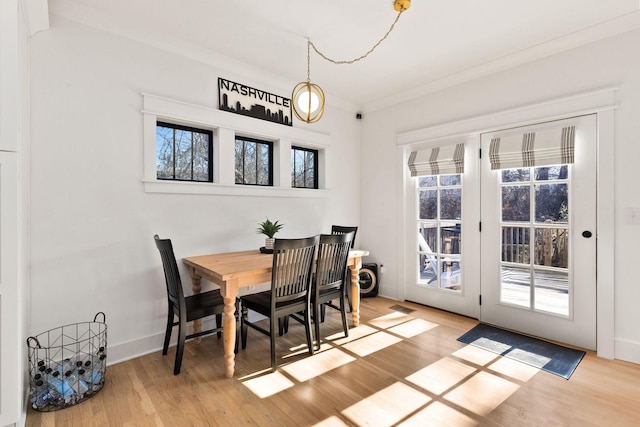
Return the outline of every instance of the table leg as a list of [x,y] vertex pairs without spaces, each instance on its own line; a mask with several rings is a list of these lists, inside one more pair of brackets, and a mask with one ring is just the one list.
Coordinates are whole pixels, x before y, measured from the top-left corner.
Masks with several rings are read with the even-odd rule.
[[362,261],[358,260],[353,267],[350,267],[351,275],[351,294],[352,316],[353,326],[355,327],[359,326],[360,320],[359,305],[360,307],[360,294],[359,277],[359,273]]
[[[201,283],[201,277],[197,274],[193,268],[190,268],[189,271],[192,283],[192,292],[195,294],[200,293],[202,288]],[[202,319],[198,319],[193,321],[193,329],[194,333],[200,332],[202,329]],[[201,337],[194,338],[194,342],[199,343],[201,342]]]
[[223,283],[220,287],[224,301],[223,334],[225,373],[226,378],[232,378],[234,374],[235,362],[235,353],[234,351],[236,343],[237,329],[235,313],[236,306],[235,302],[238,295],[238,286],[230,283]]

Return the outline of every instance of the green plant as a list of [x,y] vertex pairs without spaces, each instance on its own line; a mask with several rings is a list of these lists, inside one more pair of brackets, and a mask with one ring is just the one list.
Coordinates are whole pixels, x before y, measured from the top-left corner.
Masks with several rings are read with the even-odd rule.
[[267,218],[265,222],[258,223],[259,227],[257,229],[257,234],[263,234],[272,239],[276,233],[281,230],[284,224],[280,224],[279,221],[272,222]]

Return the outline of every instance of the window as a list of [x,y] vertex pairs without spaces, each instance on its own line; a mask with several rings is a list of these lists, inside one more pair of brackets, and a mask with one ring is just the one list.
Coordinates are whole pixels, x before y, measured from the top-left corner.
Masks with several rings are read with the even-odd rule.
[[236,137],[235,144],[235,184],[273,186],[273,143],[250,138]]
[[161,122],[156,123],[156,151],[157,179],[164,180],[213,182],[213,135],[211,131]]
[[416,180],[417,200],[417,218],[419,270],[418,274],[419,282],[428,286],[460,292],[462,288],[461,274],[462,186],[460,173],[450,175],[437,175],[421,176]]
[[291,154],[291,188],[305,188],[318,189],[318,151],[299,147],[292,147]]
[[[325,154],[330,146],[331,137],[326,134],[288,126],[272,128],[274,124],[240,115],[232,115],[227,112],[205,106],[195,105],[149,94],[143,94],[143,190],[148,193],[177,194],[264,196],[306,198],[326,198],[331,190],[326,189],[326,167]],[[317,149],[317,190],[301,190],[291,187],[291,167],[290,162],[292,145]],[[180,137],[186,138],[188,133],[173,134],[173,130],[195,132],[194,138],[207,133],[209,140],[208,153],[197,158],[185,160],[185,150],[175,152],[175,148],[180,148]],[[264,147],[268,153],[263,167],[256,169],[260,147]],[[194,168],[194,177],[184,175],[179,167],[185,163]],[[244,151],[253,147],[253,173],[246,170],[251,161]],[[239,148],[236,152],[236,140]]]

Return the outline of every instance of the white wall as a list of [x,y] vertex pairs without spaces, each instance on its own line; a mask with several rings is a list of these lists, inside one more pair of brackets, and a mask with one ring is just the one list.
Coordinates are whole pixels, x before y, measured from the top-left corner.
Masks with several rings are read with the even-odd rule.
[[[154,233],[172,239],[177,257],[234,250],[257,249],[264,244],[264,237],[255,233],[257,223],[267,216],[286,225],[277,237],[301,237],[329,231],[331,224],[358,224],[360,219],[359,200],[359,158],[360,124],[353,112],[328,107],[322,120],[311,126],[297,122],[295,126],[330,134],[330,162],[328,166],[332,187],[325,198],[257,197],[206,195],[156,194],[143,192],[143,138],[142,91],[217,109],[217,78],[222,77],[285,96],[292,89],[274,86],[257,78],[228,74],[221,63],[219,69],[76,24],[53,15],[50,30],[33,36],[31,48],[31,112],[32,116],[31,181],[31,333],[36,334],[61,325],[92,320],[96,312],[105,311],[107,320],[110,363],[161,348],[166,312],[166,297],[160,259],[153,241]],[[181,266],[183,285],[190,290],[190,280],[186,269]]]
[[403,105],[368,113],[363,117],[362,185],[362,243],[385,267],[381,293],[396,298],[404,284],[398,281],[401,260],[397,257],[401,247],[393,244],[401,233],[401,169],[406,166],[398,163],[396,135],[402,133],[565,97],[602,88],[615,86],[619,88],[616,101],[619,106],[615,113],[615,143],[612,147],[601,141],[601,147],[614,149],[615,166],[615,357],[640,362],[640,322],[637,249],[640,238],[640,226],[624,224],[624,207],[640,207],[640,192],[637,181],[640,146],[638,142],[640,133],[640,60],[637,49],[640,44],[640,31],[636,30],[522,66],[425,96]]

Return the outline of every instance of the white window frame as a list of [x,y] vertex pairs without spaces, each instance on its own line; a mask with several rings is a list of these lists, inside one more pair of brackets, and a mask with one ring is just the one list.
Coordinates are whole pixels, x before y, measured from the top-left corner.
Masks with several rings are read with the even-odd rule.
[[[330,181],[327,175],[327,162],[330,155],[330,135],[255,119],[211,108],[188,103],[142,92],[143,102],[143,138],[144,154],[143,177],[144,191],[148,193],[233,195],[279,197],[316,198],[328,198],[330,190]],[[158,121],[179,124],[213,131],[213,183],[158,180],[156,176],[156,126]],[[273,142],[273,187],[235,185],[235,134]],[[290,154],[292,145],[318,150],[318,189],[291,188],[290,180],[291,168]]]

